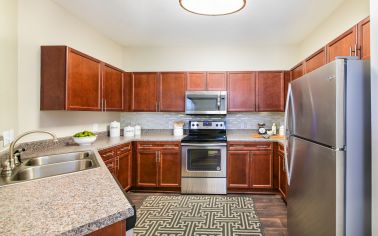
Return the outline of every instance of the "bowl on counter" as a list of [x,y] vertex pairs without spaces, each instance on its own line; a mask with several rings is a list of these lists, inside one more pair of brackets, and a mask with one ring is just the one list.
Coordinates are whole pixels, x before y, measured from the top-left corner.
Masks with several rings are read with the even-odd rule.
[[74,142],[80,145],[81,146],[88,146],[92,144],[92,143],[96,141],[97,137],[98,136],[89,136],[87,137],[73,137]]

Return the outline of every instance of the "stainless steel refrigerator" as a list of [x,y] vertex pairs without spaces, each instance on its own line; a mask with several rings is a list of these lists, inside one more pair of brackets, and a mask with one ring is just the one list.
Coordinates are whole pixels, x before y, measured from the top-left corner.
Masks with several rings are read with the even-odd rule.
[[331,236],[336,235],[359,236],[371,235],[371,146],[370,103],[370,62],[359,60],[355,58],[340,58],[292,82],[289,88],[286,107],[285,119],[288,138],[286,160],[289,186],[288,201],[288,230],[289,236]]

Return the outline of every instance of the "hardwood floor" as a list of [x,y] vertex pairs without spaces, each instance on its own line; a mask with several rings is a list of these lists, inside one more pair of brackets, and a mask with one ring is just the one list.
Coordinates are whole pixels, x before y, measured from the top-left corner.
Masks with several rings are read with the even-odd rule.
[[[252,195],[255,205],[256,213],[259,218],[262,225],[262,229],[265,236],[287,236],[287,210],[286,206],[284,202],[279,195]],[[148,193],[132,192],[127,193],[129,198],[133,201],[137,209],[141,206],[143,202],[148,196],[153,195],[165,195],[170,193]]]

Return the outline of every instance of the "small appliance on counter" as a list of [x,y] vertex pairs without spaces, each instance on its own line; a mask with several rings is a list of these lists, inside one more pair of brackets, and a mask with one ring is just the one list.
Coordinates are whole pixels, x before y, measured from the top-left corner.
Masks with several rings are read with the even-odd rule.
[[124,136],[127,137],[134,137],[135,133],[135,128],[131,126],[128,126],[124,127]]
[[141,136],[141,126],[139,125],[135,125],[134,128],[134,135],[137,136]]
[[266,124],[264,123],[258,123],[258,134],[262,135],[267,133],[267,131],[265,127]]
[[109,128],[109,136],[112,137],[120,137],[120,123],[116,121],[114,121],[110,123]]

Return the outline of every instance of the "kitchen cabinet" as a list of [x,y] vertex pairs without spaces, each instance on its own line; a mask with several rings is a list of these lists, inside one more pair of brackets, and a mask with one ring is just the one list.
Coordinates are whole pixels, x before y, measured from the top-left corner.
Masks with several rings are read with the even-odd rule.
[[126,144],[122,144],[111,148],[100,150],[99,153],[108,169],[119,182],[124,190],[129,190],[132,186],[132,151],[131,144],[130,143]]
[[228,189],[231,191],[239,191],[268,190],[273,190],[273,154],[272,143],[264,142],[228,142]]
[[306,59],[304,63],[305,63],[305,73],[308,73],[326,64],[326,59],[327,61],[326,54],[326,48],[324,47],[319,50]]
[[206,84],[207,76],[206,72],[188,72],[187,83],[187,90],[190,91],[202,91],[206,90]]
[[136,187],[169,188],[178,188],[181,184],[181,166],[180,147],[180,143],[176,142],[138,142],[137,145],[136,164],[137,168],[136,179]]
[[288,193],[288,183],[286,169],[285,159],[285,155],[284,146],[281,144],[279,144],[278,147],[277,156],[279,164],[279,172],[278,176],[279,180],[279,188],[278,188],[284,200],[286,201]]
[[105,227],[97,230],[88,234],[88,236],[105,236],[109,235],[114,236],[125,236],[126,234],[126,221],[124,220],[122,220],[115,223]]
[[132,90],[132,73],[126,72],[124,74],[124,111],[127,112],[133,111],[132,110],[132,101],[133,97]]
[[105,64],[103,68],[103,80],[102,80],[104,111],[124,111],[124,73],[120,70],[111,66],[112,65]]
[[104,111],[108,107],[110,111],[119,111],[123,110],[123,86],[123,75],[122,71],[90,56],[73,49],[66,46],[41,46],[41,75],[40,110],[69,110],[92,111]]
[[252,112],[256,111],[256,72],[229,72],[228,75],[228,111],[233,112]]
[[358,29],[358,36],[359,46],[358,55],[361,59],[366,60],[370,59],[370,16],[359,23],[357,27]]
[[158,111],[158,99],[157,95],[158,77],[158,73],[152,72],[139,72],[137,73],[133,73],[132,78],[132,89],[133,93],[132,100],[132,111],[147,112],[153,112]]
[[356,56],[358,47],[357,44],[357,26],[353,26],[353,27],[341,35],[331,42],[326,46],[327,50],[327,62],[331,62],[335,60],[337,56]]
[[274,112],[284,111],[285,102],[284,97],[285,89],[284,91],[285,81],[284,72],[280,71],[270,71],[268,72],[257,72],[256,89],[257,111],[260,112],[269,112],[276,111]]
[[159,105],[159,110],[162,112],[185,112],[185,93],[186,87],[187,73],[183,72],[166,72],[164,73],[160,73],[159,88],[159,96],[160,100]]
[[299,78],[304,75],[304,65],[302,61],[301,63],[300,63],[293,68],[291,70],[291,81],[293,81]]
[[225,91],[227,88],[227,73],[225,72],[188,72],[187,85],[187,90],[190,91]]

